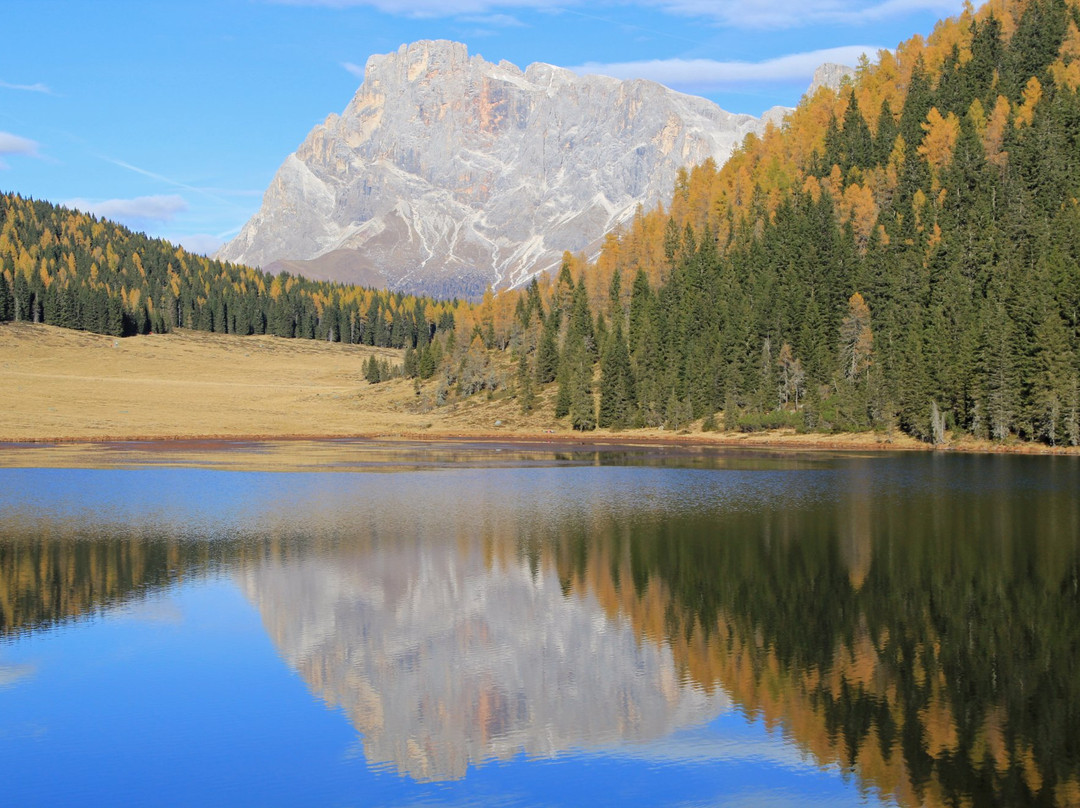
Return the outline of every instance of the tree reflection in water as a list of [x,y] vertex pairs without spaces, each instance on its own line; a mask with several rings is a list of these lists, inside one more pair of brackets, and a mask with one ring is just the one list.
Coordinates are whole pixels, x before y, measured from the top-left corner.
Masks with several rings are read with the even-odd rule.
[[216,536],[181,536],[166,524],[97,530],[85,520],[6,519],[0,532],[0,632],[11,638],[143,596],[180,579],[225,570],[257,607],[280,653],[324,700],[343,708],[364,739],[369,763],[386,762],[419,780],[462,776],[470,763],[519,754],[544,757],[568,748],[662,737],[680,726],[706,721],[730,705],[775,727],[823,766],[838,765],[865,786],[907,805],[1080,804],[1080,518],[1078,465],[1069,459],[921,458],[843,463],[808,478],[678,472],[660,484],[644,470],[595,470],[613,476],[565,478],[581,470],[533,470],[520,476],[472,470],[451,495],[407,474],[359,484],[372,498],[359,505],[353,488],[307,505],[303,492]]

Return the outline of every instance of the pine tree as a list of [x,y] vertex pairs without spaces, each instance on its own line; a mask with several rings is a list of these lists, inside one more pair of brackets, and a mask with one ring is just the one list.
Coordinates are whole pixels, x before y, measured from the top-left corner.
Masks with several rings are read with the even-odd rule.
[[519,359],[517,371],[517,378],[519,406],[522,413],[527,414],[534,409],[536,397],[533,380],[534,375],[529,366],[528,357],[523,353]]
[[561,418],[570,414],[575,389],[580,371],[578,364],[584,362],[584,346],[568,340],[559,358],[557,378],[557,388],[554,407],[554,418]]
[[0,322],[5,322],[14,319],[14,308],[13,301],[9,286],[4,274],[0,271]]
[[568,341],[580,342],[590,363],[596,362],[598,347],[584,279],[573,289],[567,336]]
[[419,372],[419,358],[414,348],[411,345],[406,348],[403,360],[403,375],[407,378],[413,378],[417,376]]
[[892,110],[890,101],[886,98],[882,102],[877,121],[877,130],[873,140],[873,164],[881,166],[887,165],[889,158],[896,143],[896,139],[899,133],[899,127]]
[[25,321],[31,319],[30,308],[31,310],[31,294],[28,282],[23,274],[16,270],[12,287],[12,319],[18,321]]
[[600,394],[599,409],[597,416],[597,425],[602,428],[622,428],[628,426],[632,419],[635,400],[634,379],[621,324],[617,321],[609,338],[601,362]]
[[576,341],[568,359],[569,370],[570,398],[568,412],[573,430],[590,431],[597,427],[595,402],[592,385],[592,364],[584,344]]
[[537,383],[543,385],[554,381],[557,377],[560,365],[557,338],[559,327],[559,317],[557,311],[553,311],[545,318],[539,345],[537,351],[535,373]]
[[874,161],[874,146],[873,139],[868,126],[859,109],[854,89],[850,93],[844,119],[842,137],[844,163],[840,164],[843,171],[850,167],[865,168],[872,166]]
[[381,380],[380,367],[377,359],[375,355],[371,354],[365,366],[365,379],[371,384],[378,384]]

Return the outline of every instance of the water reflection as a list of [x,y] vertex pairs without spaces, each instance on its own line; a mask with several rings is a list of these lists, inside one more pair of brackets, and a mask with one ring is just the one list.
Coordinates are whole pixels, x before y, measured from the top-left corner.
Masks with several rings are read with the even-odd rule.
[[141,504],[132,486],[115,485],[117,501],[70,502],[64,514],[29,517],[18,502],[4,510],[0,544],[0,634],[12,637],[137,598],[210,570],[227,570],[259,612],[275,647],[315,693],[343,711],[362,736],[367,760],[424,781],[457,778],[483,760],[656,739],[732,707],[775,728],[820,765],[852,773],[862,789],[893,797],[903,805],[1080,805],[1080,503],[1080,466],[1070,458],[919,457],[837,461],[794,469],[562,467],[380,475],[271,475],[254,485],[244,474],[172,478],[172,488],[213,491],[187,514],[161,514],[154,497]]
[[373,553],[264,562],[240,573],[241,587],[261,613],[268,632],[285,658],[329,705],[341,707],[362,736],[368,763],[385,763],[418,780],[443,780],[464,777],[470,764],[516,756],[547,757],[569,750],[664,738],[680,726],[702,724],[726,708],[726,697],[680,680],[667,643],[640,643],[627,620],[606,614],[591,594],[565,595],[552,568],[533,573],[527,561],[511,557],[493,563],[480,546],[432,542],[389,546]]

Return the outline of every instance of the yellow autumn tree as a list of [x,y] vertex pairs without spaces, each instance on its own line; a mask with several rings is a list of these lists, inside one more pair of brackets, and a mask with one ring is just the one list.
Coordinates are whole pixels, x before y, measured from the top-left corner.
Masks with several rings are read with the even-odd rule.
[[1032,124],[1036,108],[1042,97],[1043,93],[1042,85],[1035,76],[1031,76],[1022,92],[1023,101],[1016,111],[1014,126],[1018,129]]
[[943,117],[936,107],[932,107],[929,112],[925,121],[921,125],[925,135],[922,142],[917,149],[918,153],[924,157],[930,165],[936,181],[936,175],[950,163],[960,130],[959,119],[951,111],[947,116]]
[[1003,151],[1004,138],[1011,111],[1009,102],[1004,96],[998,95],[993,111],[988,118],[986,128],[982,138],[983,147],[988,161],[999,168],[1004,168],[1008,159],[1008,152]]
[[842,365],[846,379],[854,382],[864,376],[870,367],[873,344],[870,310],[860,292],[855,292],[848,300],[848,312],[841,325],[841,343]]

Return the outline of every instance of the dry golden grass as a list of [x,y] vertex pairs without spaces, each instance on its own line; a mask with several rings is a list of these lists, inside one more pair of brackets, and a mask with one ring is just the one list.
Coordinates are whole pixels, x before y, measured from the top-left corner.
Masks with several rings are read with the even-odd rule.
[[40,325],[17,323],[0,326],[0,437],[4,441],[38,440],[89,440],[215,436],[351,435],[417,427],[420,419],[396,406],[403,384],[370,386],[363,378],[363,363],[372,352],[398,363],[402,352],[303,340],[288,340],[269,337],[243,337],[186,332],[119,339]]
[[[436,381],[426,382],[417,393],[412,381],[398,380],[370,386],[363,377],[363,364],[372,353],[396,363],[401,361],[402,351],[270,337],[240,337],[187,331],[119,339],[41,325],[15,323],[0,325],[0,442],[110,441],[148,439],[376,437],[424,439],[477,438],[616,444],[679,443],[818,449],[929,449],[904,435],[799,435],[792,433],[702,433],[697,428],[678,434],[663,430],[575,433],[551,416],[554,385],[539,393],[537,410],[523,416],[515,399],[504,392],[477,396],[441,407],[434,406]],[[967,440],[950,448],[972,451],[1001,451],[1003,446]],[[1051,451],[1045,447],[1022,445],[1004,448],[1014,451]],[[514,376],[509,360],[503,360],[506,379]]]
[[188,331],[120,339],[42,325],[9,322],[0,328],[0,441],[99,441],[128,439],[338,437],[461,434],[498,431],[566,431],[566,426],[538,412],[524,419],[512,399],[479,397],[441,407],[434,406],[436,381],[425,382],[418,395],[411,380],[395,380],[371,386],[363,377],[363,365],[372,353],[397,365],[402,360],[403,351],[265,336],[243,337]]

